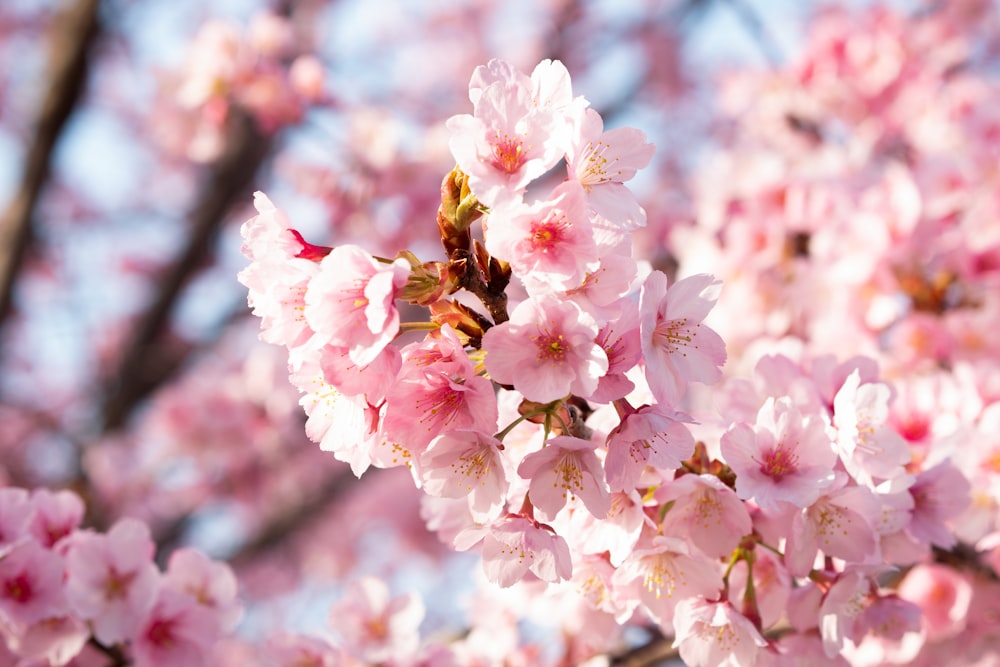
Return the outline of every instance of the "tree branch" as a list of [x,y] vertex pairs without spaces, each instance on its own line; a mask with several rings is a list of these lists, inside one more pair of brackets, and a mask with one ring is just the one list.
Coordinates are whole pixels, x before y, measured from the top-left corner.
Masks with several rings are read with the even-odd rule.
[[85,91],[89,70],[88,54],[101,31],[98,16],[99,0],[79,0],[56,17],[50,35],[50,62],[51,78],[40,109],[32,142],[27,151],[22,179],[8,207],[0,219],[0,323],[10,314],[13,307],[13,296],[17,279],[32,240],[32,221],[42,191],[51,171],[51,157],[66,122]]

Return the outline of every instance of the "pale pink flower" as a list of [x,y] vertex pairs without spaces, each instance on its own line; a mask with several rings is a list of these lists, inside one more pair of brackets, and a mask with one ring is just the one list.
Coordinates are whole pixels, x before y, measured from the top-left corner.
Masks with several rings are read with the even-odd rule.
[[126,518],[119,521],[105,534],[79,532],[74,534],[68,548],[66,594],[72,609],[82,618],[92,622],[95,638],[108,645],[128,639],[134,634],[155,600],[160,574],[152,560],[154,548],[147,525],[137,520]]
[[636,491],[626,492],[611,492],[610,497],[610,508],[605,517],[598,518],[589,512],[576,511],[560,514],[560,523],[557,527],[563,535],[570,536],[572,551],[591,554],[605,554],[610,564],[617,567],[633,550],[641,534],[643,527],[653,523],[645,513],[642,499]]
[[749,584],[748,575],[752,574],[754,599],[762,628],[769,628],[787,614],[790,618],[792,614],[789,604],[793,587],[793,579],[784,564],[781,556],[765,548],[758,548],[754,552],[752,568],[748,567],[746,559],[740,559],[732,568],[729,579],[729,601],[735,605],[740,605],[745,595],[746,588]]
[[419,459],[424,491],[428,494],[450,498],[468,497],[470,511],[477,521],[486,521],[497,517],[504,505],[511,472],[510,465],[501,450],[502,444],[490,435],[478,431],[454,430],[434,438]]
[[617,491],[628,491],[636,488],[643,471],[647,466],[663,472],[671,471],[680,467],[682,461],[694,452],[694,439],[682,421],[690,421],[686,415],[675,413],[661,405],[644,405],[637,410],[624,415],[619,425],[608,434],[607,441],[608,452],[605,462],[608,483],[611,489]]
[[530,480],[529,491],[532,504],[552,519],[563,507],[568,499],[579,498],[591,513],[598,518],[604,518],[611,507],[608,490],[604,482],[604,471],[595,453],[595,444],[589,441],[569,436],[557,436],[548,440],[542,449],[527,456],[521,461],[517,471],[522,478]]
[[414,457],[418,457],[432,439],[449,431],[458,430],[496,432],[498,410],[492,382],[478,375],[451,326],[443,326],[437,336],[428,336],[422,342],[409,345],[402,350],[403,360],[402,366],[387,392],[383,428],[385,437],[409,451]]
[[580,286],[588,274],[599,268],[599,257],[585,206],[583,189],[574,182],[565,182],[554,190],[549,197],[531,204],[513,201],[499,205],[491,211],[485,238],[486,248],[490,254],[507,261],[511,266],[513,273],[521,277],[529,293],[533,295],[567,291]]
[[229,566],[225,562],[214,561],[198,550],[191,548],[180,548],[172,553],[162,580],[163,584],[188,595],[211,612],[213,617],[220,623],[220,629],[225,632],[233,631],[242,616],[242,606],[237,598],[238,587],[236,578]]
[[308,418],[305,425],[305,431],[310,440],[319,444],[321,450],[332,452],[337,460],[349,463],[354,474],[360,477],[373,462],[373,452],[380,439],[380,409],[370,404],[364,396],[346,396],[324,381],[322,370],[305,363],[292,376],[292,381],[303,393],[300,402]]
[[720,446],[726,462],[736,474],[736,490],[741,499],[753,498],[761,508],[770,511],[780,511],[784,502],[801,508],[811,505],[834,481],[834,468],[837,458],[823,420],[813,415],[803,416],[787,396],[777,399],[769,398],[759,410],[756,425],[735,424],[722,436]]
[[305,317],[308,324],[326,344],[348,348],[351,360],[358,366],[364,366],[372,362],[399,332],[399,315],[394,302],[397,293],[405,285],[409,272],[409,264],[403,259],[398,259],[390,264],[383,264],[359,247],[352,245],[343,245],[335,248],[320,262],[319,272],[310,280],[305,295]]
[[645,546],[640,545],[618,568],[612,578],[619,595],[639,600],[642,608],[667,632],[671,628],[678,603],[685,599],[700,596],[714,599],[722,588],[722,575],[716,563],[701,556],[692,555],[686,543],[679,539],[657,535]]
[[0,621],[25,627],[47,618],[63,614],[65,610],[65,599],[63,589],[65,566],[63,558],[56,553],[45,548],[32,538],[20,542],[0,557]]
[[623,232],[631,231],[646,225],[646,214],[631,191],[623,183],[631,179],[637,171],[648,164],[655,150],[653,144],[647,143],[645,133],[633,128],[618,128],[604,132],[601,115],[589,107],[583,113],[567,155],[567,167],[570,179],[574,179],[582,185],[587,194],[588,209],[610,223],[615,228]]
[[38,660],[45,666],[60,667],[68,663],[81,652],[91,637],[91,632],[86,623],[72,615],[62,615],[45,618],[12,634],[7,636],[8,647],[25,660]]
[[506,588],[525,578],[529,572],[544,581],[553,582],[569,579],[572,575],[572,559],[566,541],[546,526],[520,515],[509,515],[491,524],[483,538],[481,546],[484,572],[488,580]]
[[522,302],[513,311],[508,322],[490,328],[483,337],[482,348],[486,352],[485,365],[492,379],[497,383],[512,385],[529,400],[545,403],[562,398],[570,393],[586,398],[596,389],[599,379],[608,369],[608,359],[602,348],[594,342],[598,332],[597,323],[575,303],[550,297],[533,297]]
[[817,551],[853,563],[869,562],[878,552],[877,534],[873,527],[879,517],[880,507],[872,492],[866,487],[845,487],[822,496],[816,502],[794,514],[786,548],[786,564],[794,576],[806,576],[813,565]]
[[0,557],[28,535],[32,520],[34,509],[31,503],[28,491],[22,488],[4,487],[0,489]]
[[279,632],[269,638],[264,647],[264,652],[275,667],[338,667],[341,663],[338,657],[340,652],[324,640],[283,632]]
[[957,539],[947,524],[948,520],[956,517],[969,505],[971,486],[967,478],[953,465],[948,461],[941,462],[919,473],[914,484],[908,489],[914,500],[910,521],[905,530],[919,542],[925,542],[944,549],[949,549],[957,543]]
[[561,138],[554,130],[559,129],[556,119],[548,109],[536,105],[530,83],[517,72],[513,81],[504,80],[506,74],[491,79],[474,74],[470,88],[470,96],[474,103],[474,115],[462,114],[450,117],[445,125],[451,133],[449,147],[460,169],[469,176],[470,187],[480,201],[492,207],[505,198],[521,195],[531,181],[541,176],[556,164],[563,154]]
[[726,358],[725,345],[717,333],[702,323],[716,301],[721,284],[711,276],[703,274],[692,276],[676,282],[668,288],[666,276],[662,272],[654,271],[647,278],[642,288],[640,299],[640,330],[647,383],[657,401],[674,407],[685,394],[688,382],[714,383],[721,378],[721,367]]
[[207,660],[210,649],[219,638],[219,621],[210,610],[185,593],[164,586],[160,588],[149,613],[136,620],[140,622],[131,641],[131,649],[135,659],[135,667],[201,667],[209,664]]
[[672,503],[661,524],[665,534],[687,537],[702,553],[712,557],[726,557],[738,546],[742,538],[752,531],[752,522],[745,505],[737,497],[734,491],[713,475],[702,475],[686,474],[664,485],[657,490],[655,497],[660,504]]
[[291,229],[286,213],[278,208],[261,192],[255,192],[254,202],[258,215],[244,222],[241,228],[243,254],[253,261],[237,275],[239,282],[248,288],[248,302],[256,316],[261,317],[261,338],[268,342],[292,347],[304,343],[312,334],[304,315],[304,297],[309,280],[319,271],[317,262],[302,256],[307,244]]
[[820,628],[825,652],[828,657],[836,656],[844,646],[845,640],[855,641],[860,639],[860,626],[856,627],[856,621],[863,611],[874,599],[875,586],[866,570],[854,567],[847,570],[839,575],[824,597],[820,609]]
[[414,593],[391,597],[387,585],[382,581],[373,577],[364,577],[350,583],[344,593],[344,597],[330,608],[329,623],[342,639],[342,647],[351,655],[370,663],[378,663],[409,658],[416,653],[420,645],[419,626],[424,617],[425,609],[420,597]]
[[634,301],[622,298],[619,302],[620,308],[601,328],[595,341],[604,351],[608,358],[609,364],[607,373],[601,377],[597,388],[590,398],[592,402],[603,403],[612,401],[624,397],[634,389],[636,385],[625,375],[641,360],[642,352],[639,331],[638,306]]
[[968,575],[957,569],[937,563],[917,564],[907,572],[897,590],[899,596],[919,606],[922,612],[923,624],[929,641],[937,641],[958,635],[966,628],[968,614],[973,594],[972,582]]
[[32,492],[31,503],[35,510],[31,518],[30,531],[40,544],[50,548],[74,531],[81,523],[85,509],[81,498],[71,491],[65,490],[54,492],[40,487]]
[[860,383],[859,371],[855,370],[848,377],[834,398],[834,422],[837,428],[836,448],[847,471],[860,483],[873,487],[880,480],[891,479],[904,473],[903,466],[910,461],[910,451],[905,440],[887,424],[890,393],[889,387],[882,383]]
[[692,667],[753,667],[756,663],[758,652],[768,644],[750,620],[738,612],[727,602],[710,602],[700,597],[684,599],[678,603],[673,622],[675,638],[673,644],[686,664]]

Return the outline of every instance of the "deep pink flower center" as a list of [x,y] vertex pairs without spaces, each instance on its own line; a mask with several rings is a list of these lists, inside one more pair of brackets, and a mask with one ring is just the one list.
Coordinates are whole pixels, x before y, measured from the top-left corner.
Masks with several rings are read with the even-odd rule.
[[544,221],[531,223],[531,242],[533,247],[536,251],[547,252],[559,246],[565,237],[566,219],[562,216],[551,216]]
[[776,448],[764,451],[760,465],[760,471],[777,481],[788,475],[795,473],[797,469],[798,456],[792,451],[779,444]]
[[18,576],[6,581],[4,585],[4,596],[19,603],[27,603],[32,597],[32,587],[31,580],[23,573]]
[[154,645],[163,648],[172,647],[176,642],[174,631],[174,620],[156,620],[150,626],[146,634],[147,639]]
[[493,149],[493,165],[498,169],[509,174],[516,173],[524,162],[526,158],[522,141],[512,138],[505,133],[496,135],[492,143]]

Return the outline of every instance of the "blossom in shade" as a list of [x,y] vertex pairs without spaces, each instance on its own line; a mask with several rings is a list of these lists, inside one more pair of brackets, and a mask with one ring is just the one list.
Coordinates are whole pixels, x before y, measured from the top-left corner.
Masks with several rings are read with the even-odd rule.
[[304,298],[304,315],[309,326],[326,344],[348,348],[348,356],[357,366],[364,366],[372,362],[399,332],[399,315],[394,302],[397,293],[405,285],[409,272],[409,264],[402,258],[388,264],[382,263],[356,245],[343,245],[335,248],[320,262],[318,273],[310,279]]
[[66,592],[71,608],[82,618],[91,622],[95,637],[103,643],[110,645],[132,637],[155,600],[160,575],[152,560],[154,548],[147,525],[135,519],[121,519],[105,534],[78,532],[73,535],[67,554],[67,571]]
[[149,612],[142,620],[130,642],[137,667],[200,667],[209,665],[207,659],[210,649],[220,637],[219,630],[220,624],[209,609],[190,596],[165,585],[159,589],[156,599]]
[[472,364],[452,328],[444,325],[436,336],[428,336],[424,341],[410,345],[403,349],[403,366],[387,392],[383,429],[385,436],[417,457],[434,437],[452,430],[476,430],[493,433],[496,429],[498,411],[494,389],[490,381],[476,374]]
[[190,548],[179,548],[171,554],[166,571],[163,577],[163,584],[188,595],[211,612],[220,625],[221,630],[228,632],[234,629],[242,614],[242,608],[237,598],[238,588],[236,577],[226,563],[212,560],[200,551]]
[[566,291],[580,286],[588,274],[599,267],[598,251],[585,207],[583,189],[575,182],[567,181],[556,188],[549,197],[531,204],[513,201],[494,208],[490,214],[488,230],[485,235],[486,248],[490,254],[507,261],[515,274],[521,276],[530,294],[541,294]]
[[12,487],[2,487],[0,491],[0,557],[27,535],[34,511],[28,493],[25,489]]
[[481,547],[483,566],[487,579],[503,587],[508,587],[523,579],[530,573],[544,581],[553,582],[569,579],[572,575],[572,560],[567,542],[547,527],[523,516],[509,515],[490,525],[482,540]]
[[469,510],[477,521],[484,521],[497,517],[504,504],[510,476],[509,464],[501,452],[502,444],[491,436],[480,431],[454,430],[436,437],[421,456],[420,466],[424,492],[432,495],[453,498],[469,497]]
[[349,584],[342,599],[332,606],[329,613],[329,622],[341,639],[341,646],[349,654],[368,663],[380,663],[408,658],[416,653],[420,643],[419,626],[424,617],[425,610],[421,598],[413,593],[392,597],[386,584],[378,578],[368,576],[354,581]]
[[558,436],[548,440],[543,448],[526,456],[521,462],[517,471],[520,476],[530,480],[529,491],[532,504],[550,518],[554,517],[569,499],[579,498],[595,517],[604,518],[610,509],[610,499],[604,480],[604,472],[595,452],[595,445],[590,441],[570,436]]
[[756,664],[758,652],[768,644],[751,621],[737,611],[727,602],[710,602],[698,596],[681,601],[677,606],[673,622],[675,639],[673,644],[686,664],[692,667],[752,667]]
[[498,383],[512,385],[529,400],[545,403],[561,398],[570,393],[583,397],[589,396],[596,388],[600,377],[608,370],[608,359],[602,348],[595,341],[598,331],[597,323],[575,303],[546,296],[528,298],[514,309],[508,322],[490,328],[483,337],[482,348],[486,352],[485,365],[492,379]]
[[759,410],[756,425],[736,424],[721,437],[721,451],[727,463],[736,474],[736,491],[741,499],[753,498],[761,508],[771,511],[779,511],[783,502],[802,508],[811,505],[835,480],[833,468],[837,458],[823,420],[815,415],[803,416],[787,396],[777,399],[769,398]]
[[970,503],[971,486],[968,479],[953,465],[948,461],[942,461],[934,466],[920,472],[909,490],[914,502],[910,520],[906,530],[910,535],[920,542],[928,543],[948,550],[956,544],[957,539],[947,525],[947,521],[958,516]]
[[791,573],[796,576],[805,576],[811,568],[818,550],[826,555],[857,563],[867,562],[878,553],[877,533],[873,527],[880,515],[881,509],[873,493],[865,487],[856,486],[842,488],[825,494],[809,507],[800,510],[793,515],[786,548],[786,563]]
[[673,471],[681,465],[681,461],[691,455],[694,449],[694,439],[683,422],[687,417],[658,405],[645,405],[623,417],[619,425],[610,432],[607,438],[608,453],[605,462],[608,483],[611,489],[617,491],[635,489],[643,470],[648,466],[663,471]]
[[667,277],[660,271],[652,271],[643,285],[640,297],[640,332],[647,383],[657,401],[672,406],[676,405],[686,392],[687,382],[713,383],[721,378],[721,367],[726,359],[725,346],[720,336],[702,323],[717,299],[721,283],[709,275],[699,274],[677,281],[667,289]]
[[687,543],[680,539],[658,535],[648,542],[640,544],[615,572],[612,580],[622,596],[639,600],[642,608],[666,631],[671,627],[677,605],[681,600],[699,596],[714,598],[722,588],[722,575],[715,563],[690,553]]
[[662,523],[664,533],[677,536],[685,536],[703,553],[712,557],[723,557],[729,555],[738,545],[741,539],[752,531],[752,521],[745,505],[737,497],[733,490],[715,476],[687,474],[669,482],[657,490],[655,498],[661,503],[672,503]]
[[31,493],[31,502],[35,510],[31,518],[30,532],[41,545],[51,548],[79,526],[83,518],[85,508],[79,496],[69,490],[63,490],[54,492],[44,488],[38,488]]
[[63,558],[56,553],[43,547],[36,541],[29,539],[20,542],[0,558],[0,621],[25,626],[64,612],[65,600],[62,587],[65,568]]

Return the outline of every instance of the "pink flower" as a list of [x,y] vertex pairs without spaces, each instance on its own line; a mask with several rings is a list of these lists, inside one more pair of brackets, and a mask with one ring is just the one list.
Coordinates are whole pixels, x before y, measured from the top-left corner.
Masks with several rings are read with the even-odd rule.
[[455,430],[436,437],[421,456],[420,465],[424,491],[431,495],[452,498],[468,497],[470,510],[476,521],[486,521],[495,518],[503,508],[509,483],[510,465],[503,455],[501,443],[491,436],[478,431]]
[[714,599],[722,588],[722,576],[716,564],[700,556],[691,555],[686,543],[679,539],[657,535],[646,546],[635,549],[616,571],[612,579],[621,596],[639,600],[642,607],[665,631],[669,631],[675,615],[675,608],[683,599],[700,596]]
[[570,393],[586,398],[596,389],[599,379],[608,369],[608,357],[595,341],[598,330],[596,321],[572,302],[549,297],[533,297],[519,304],[511,314],[509,321],[488,330],[482,340],[487,371],[495,382],[512,385],[530,400],[544,403],[560,399]]
[[234,629],[242,614],[242,608],[237,598],[237,581],[230,567],[224,562],[213,561],[201,552],[191,548],[182,548],[172,552],[162,584],[188,595],[210,612],[219,625],[221,631],[229,632]]
[[262,192],[255,192],[254,203],[259,215],[245,222],[241,228],[243,240],[242,252],[253,261],[237,275],[240,283],[248,288],[248,302],[254,314],[261,318],[261,338],[267,342],[292,347],[304,343],[312,334],[303,313],[304,297],[308,282],[319,270],[316,262],[301,255],[307,246],[296,231],[291,230],[286,214],[275,206]]
[[34,511],[27,491],[21,488],[3,487],[0,491],[0,557],[28,535]]
[[672,503],[661,525],[665,534],[687,537],[703,553],[712,557],[727,557],[738,545],[741,539],[752,531],[752,521],[744,503],[740,502],[735,493],[715,476],[706,474],[702,475],[686,474],[662,486],[656,493],[656,500],[662,504]]
[[569,436],[557,436],[548,440],[542,449],[526,456],[521,462],[517,471],[520,476],[530,480],[529,491],[532,504],[551,519],[562,509],[568,499],[579,498],[595,517],[604,519],[610,508],[610,499],[604,481],[604,472],[594,451],[596,446],[589,441]]
[[530,572],[543,581],[554,582],[572,577],[572,561],[569,549],[564,539],[541,524],[519,515],[509,515],[490,525],[481,545],[484,571],[487,579],[503,587],[508,587],[521,580]]
[[919,606],[923,615],[923,624],[927,631],[928,640],[935,641],[958,635],[965,629],[973,591],[969,576],[951,567],[934,563],[916,565],[908,571],[898,588],[898,596]]
[[269,638],[264,648],[265,654],[276,667],[338,667],[342,664],[338,656],[340,652],[325,641],[318,639],[281,632]]
[[344,245],[336,248],[321,261],[319,271],[309,282],[305,295],[305,317],[308,324],[326,344],[348,348],[350,358],[357,366],[364,366],[372,362],[399,332],[399,315],[394,303],[397,292],[405,285],[409,272],[409,266],[405,259],[398,259],[390,264],[382,264],[361,248],[351,245]]
[[672,412],[658,405],[645,405],[623,417],[621,423],[611,431],[607,438],[608,451],[605,463],[608,485],[614,491],[628,491],[636,488],[643,470],[648,466],[660,471],[671,471],[680,467],[681,461],[691,455],[694,449],[694,439],[682,421],[687,416]]
[[84,532],[74,534],[67,553],[67,573],[66,592],[70,605],[80,617],[92,623],[95,637],[103,643],[110,645],[131,638],[155,600],[159,574],[152,560],[154,549],[147,525],[134,519],[122,519],[115,524],[107,534]]
[[429,336],[420,343],[407,346],[403,351],[403,365],[387,393],[383,429],[386,438],[398,444],[417,457],[433,438],[452,430],[462,430],[492,432],[496,431],[498,411],[493,384],[477,374],[456,334],[449,326],[444,326],[436,336]]
[[710,602],[702,598],[689,598],[678,603],[674,618],[675,639],[672,646],[678,647],[681,658],[692,667],[754,667],[760,649],[766,646],[767,642],[749,619],[739,613],[727,602]]
[[[477,68],[470,83],[470,98],[474,104],[474,115],[461,114],[450,117],[446,124],[450,132],[449,147],[461,170],[469,176],[470,187],[480,201],[491,207],[496,206],[501,200],[522,194],[530,182],[542,175],[556,164],[563,154],[562,138],[556,130],[561,129],[551,108],[537,104],[531,81],[502,61],[492,61],[487,68]],[[551,96],[554,88],[546,92]]]
[[570,178],[580,183],[586,189],[588,208],[620,231],[626,232],[645,226],[646,214],[632,193],[623,183],[631,179],[637,171],[648,164],[655,150],[654,146],[646,141],[646,134],[636,129],[624,127],[604,132],[601,116],[595,110],[588,108],[584,112],[578,125],[576,135],[567,154],[567,166]]
[[54,492],[44,488],[39,488],[32,492],[31,503],[35,510],[32,516],[30,531],[35,538],[44,546],[51,548],[78,527],[83,517],[85,508],[80,497],[71,491],[65,490]]
[[889,387],[882,383],[861,383],[859,373],[856,369],[848,377],[834,398],[834,422],[837,428],[837,450],[846,469],[858,482],[872,487],[880,481],[900,476],[904,473],[903,466],[910,461],[910,451],[905,440],[887,424],[890,393]]
[[722,436],[720,446],[726,461],[736,474],[736,491],[741,499],[753,498],[761,508],[770,511],[780,511],[783,502],[799,507],[806,507],[815,502],[822,492],[833,484],[835,478],[833,469],[837,459],[823,421],[818,417],[801,415],[788,396],[775,400],[769,397],[759,411],[756,425],[736,424]]
[[877,522],[881,509],[873,493],[867,487],[845,487],[822,496],[816,502],[794,514],[786,548],[786,563],[791,573],[796,576],[806,576],[811,569],[818,550],[827,555],[855,563],[869,562],[878,552],[877,533],[872,526]]
[[68,663],[81,652],[91,637],[91,632],[86,623],[71,615],[59,615],[45,618],[7,637],[8,648],[24,659],[41,661],[41,664],[59,667]]
[[45,548],[34,540],[28,539],[20,542],[0,558],[0,621],[21,626],[28,626],[44,619],[62,614],[65,610],[65,599],[62,587],[65,567],[63,559],[56,553]]
[[343,648],[353,656],[370,663],[380,663],[393,660],[402,660],[414,655],[420,645],[419,626],[424,617],[424,605],[419,597],[412,593],[391,598],[388,588],[384,582],[373,577],[364,577],[349,584],[342,599],[331,607],[329,615],[330,624],[343,640]]
[[585,207],[583,190],[574,182],[566,182],[555,189],[548,198],[529,205],[516,200],[499,205],[490,212],[488,229],[485,234],[486,248],[490,254],[509,262],[514,273],[522,278],[530,294],[541,294],[566,291],[581,286],[589,272],[595,271],[599,265],[599,255]]
[[609,362],[608,372],[600,379],[597,390],[591,395],[590,401],[601,403],[613,401],[629,394],[635,387],[634,383],[625,376],[640,360],[642,353],[638,322],[638,308],[636,302],[626,299],[618,301],[620,308],[601,328],[595,341],[604,350]]
[[947,520],[957,517],[970,503],[971,486],[967,478],[953,465],[948,461],[942,461],[936,465],[919,473],[916,480],[909,490],[914,502],[911,518],[906,530],[916,540],[934,545],[944,549],[950,549],[958,541],[946,524]]
[[701,324],[716,301],[721,283],[704,274],[695,275],[676,282],[667,289],[665,274],[655,270],[648,277],[642,288],[640,299],[641,335],[646,379],[656,400],[674,407],[686,392],[686,384],[691,381],[713,383],[721,378],[721,366],[726,360],[725,345],[717,333]]
[[149,613],[141,621],[131,642],[136,667],[201,667],[208,664],[207,659],[210,649],[219,638],[219,624],[212,611],[190,596],[165,585],[160,588]]

